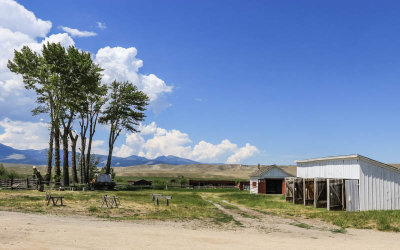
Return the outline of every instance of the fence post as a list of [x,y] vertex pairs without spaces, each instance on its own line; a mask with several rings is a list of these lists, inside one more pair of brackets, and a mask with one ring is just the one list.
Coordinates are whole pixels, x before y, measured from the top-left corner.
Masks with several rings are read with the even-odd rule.
[[27,176],[26,181],[26,188],[29,189],[29,180]]

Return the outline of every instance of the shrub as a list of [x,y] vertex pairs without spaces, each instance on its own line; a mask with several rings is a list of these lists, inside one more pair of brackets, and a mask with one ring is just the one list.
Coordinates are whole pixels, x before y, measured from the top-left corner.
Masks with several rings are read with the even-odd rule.
[[7,178],[12,179],[14,179],[20,176],[13,170],[11,170],[6,172],[8,173],[6,174]]
[[7,175],[7,171],[2,163],[1,165],[0,163],[0,177],[6,176]]

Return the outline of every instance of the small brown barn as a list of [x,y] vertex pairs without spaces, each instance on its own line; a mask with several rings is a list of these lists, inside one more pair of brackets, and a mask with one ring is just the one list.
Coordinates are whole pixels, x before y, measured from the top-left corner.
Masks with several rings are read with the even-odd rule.
[[297,166],[283,166],[271,165],[269,166],[264,166],[260,167],[257,171],[250,175],[250,193],[254,193],[259,194],[257,193],[268,194],[285,194],[285,177],[291,177],[296,176],[297,172]]

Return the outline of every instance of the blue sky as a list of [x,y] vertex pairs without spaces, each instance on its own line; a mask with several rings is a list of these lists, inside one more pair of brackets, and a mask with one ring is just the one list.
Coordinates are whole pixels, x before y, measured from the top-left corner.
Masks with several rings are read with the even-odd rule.
[[[161,106],[161,111],[151,108],[147,113],[146,126],[154,122],[157,127],[166,131],[178,131],[190,137],[190,143],[184,139],[181,145],[194,147],[201,141],[218,146],[225,138],[238,147],[213,158],[202,158],[205,162],[224,161],[232,154],[236,153],[247,144],[257,149],[245,156],[236,158],[242,163],[253,164],[292,164],[293,160],[320,156],[359,153],[384,162],[399,162],[400,136],[400,103],[398,99],[400,88],[399,3],[394,1],[269,1],[37,1],[17,1],[38,18],[51,21],[52,27],[47,35],[62,33],[60,26],[95,32],[97,36],[87,37],[73,37],[76,46],[96,54],[98,50],[107,46],[138,49],[137,58],[143,60],[142,74],[154,74],[172,88],[172,92],[164,93],[153,106]],[[9,110],[0,115],[0,119],[8,118],[14,121],[38,121],[19,111]],[[104,127],[97,136],[98,141],[107,140],[107,132]],[[124,136],[116,144],[130,146]],[[154,138],[154,133],[149,132],[143,140]],[[103,30],[97,26],[97,21],[107,26]],[[177,156],[189,156],[178,149]],[[5,129],[0,127],[0,141]]]

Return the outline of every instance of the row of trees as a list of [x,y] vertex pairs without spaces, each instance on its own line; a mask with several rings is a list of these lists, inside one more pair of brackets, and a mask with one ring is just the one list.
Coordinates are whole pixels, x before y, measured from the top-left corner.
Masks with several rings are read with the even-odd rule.
[[[103,69],[93,62],[89,52],[79,50],[73,46],[65,48],[58,43],[48,43],[43,45],[41,53],[36,53],[26,46],[19,51],[14,51],[14,58],[8,61],[8,68],[13,72],[21,75],[26,89],[33,90],[36,94],[36,101],[38,105],[32,110],[33,115],[44,114],[49,114],[50,125],[48,157],[48,163],[45,181],[50,182],[52,177],[53,155],[55,168],[54,181],[58,184],[61,180],[61,168],[60,149],[61,143],[63,152],[62,167],[63,184],[68,186],[70,182],[69,165],[69,144],[71,148],[71,161],[72,183],[88,183],[92,151],[92,144],[98,123],[107,124],[110,129],[108,145],[109,149],[105,172],[110,173],[112,153],[115,142],[123,129],[133,132],[138,132],[135,128],[145,117],[144,113],[149,100],[147,95],[138,90],[136,86],[129,82],[114,81],[107,86],[101,82]],[[80,136],[80,143],[79,153],[77,153],[77,144]],[[79,158],[79,172],[80,178],[78,178],[77,158]],[[78,127],[78,132],[74,127]]]

